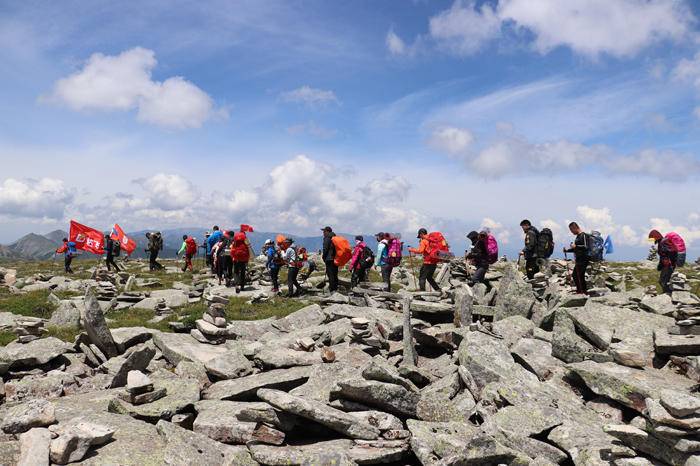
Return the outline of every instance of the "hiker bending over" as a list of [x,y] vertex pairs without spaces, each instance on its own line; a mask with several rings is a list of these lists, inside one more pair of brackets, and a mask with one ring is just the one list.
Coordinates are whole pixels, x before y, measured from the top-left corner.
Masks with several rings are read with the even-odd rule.
[[656,230],[652,230],[649,234],[649,239],[654,241],[657,247],[659,262],[657,269],[660,273],[659,281],[664,293],[668,294],[672,293],[672,288],[670,283],[671,277],[677,265],[678,253],[678,249],[671,238],[662,236],[660,232]]
[[575,263],[573,274],[573,278],[576,288],[576,294],[587,294],[587,285],[585,275],[590,262],[589,253],[589,238],[587,233],[583,232],[579,225],[575,222],[570,222],[569,227],[572,234],[575,235],[575,239],[568,249],[566,247],[562,250],[566,253],[574,253]]
[[430,253],[430,246],[428,238],[428,233],[425,228],[421,228],[418,232],[417,238],[421,240],[418,248],[408,248],[409,252],[414,254],[423,256],[423,263],[421,266],[419,274],[419,288],[422,292],[426,290],[426,280],[435,291],[441,291],[440,287],[434,279],[434,274],[437,267],[438,259]]
[[472,286],[477,283],[485,283],[485,276],[489,268],[489,257],[487,247],[487,238],[488,236],[486,232],[478,233],[476,231],[472,231],[466,236],[471,242],[472,246],[470,250],[466,255],[466,260],[476,267],[476,271],[471,276],[468,284]]

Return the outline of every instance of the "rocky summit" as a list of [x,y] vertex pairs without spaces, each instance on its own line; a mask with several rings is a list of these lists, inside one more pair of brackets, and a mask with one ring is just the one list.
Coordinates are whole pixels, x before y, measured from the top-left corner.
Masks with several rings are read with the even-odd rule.
[[572,294],[565,261],[553,261],[530,281],[514,263],[497,262],[487,274],[488,285],[468,286],[469,266],[457,259],[440,264],[436,275],[441,291],[418,292],[408,263],[394,269],[394,290],[388,293],[375,272],[353,288],[341,273],[341,293],[328,293],[323,269],[305,277],[302,296],[288,299],[274,295],[261,258],[249,263],[249,284],[240,292],[222,285],[206,268],[183,273],[174,261],[164,260],[165,270],[152,273],[140,259],[123,262],[125,270],[114,274],[85,261],[75,264],[75,275],[57,275],[50,265],[19,263],[0,269],[0,328],[5,344],[0,349],[0,465],[88,464],[93,465],[467,465],[700,465],[700,300],[696,295],[700,265],[688,265],[674,273],[672,294],[658,294],[650,279],[654,265],[647,262],[596,265],[588,278],[592,288],[588,296]]

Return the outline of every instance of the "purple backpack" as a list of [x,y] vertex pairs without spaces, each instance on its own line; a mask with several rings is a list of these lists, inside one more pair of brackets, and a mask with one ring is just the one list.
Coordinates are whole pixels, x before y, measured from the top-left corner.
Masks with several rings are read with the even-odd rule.
[[387,254],[385,262],[389,265],[394,266],[394,267],[400,265],[402,257],[402,249],[403,245],[398,238],[393,238],[389,240],[387,247]]

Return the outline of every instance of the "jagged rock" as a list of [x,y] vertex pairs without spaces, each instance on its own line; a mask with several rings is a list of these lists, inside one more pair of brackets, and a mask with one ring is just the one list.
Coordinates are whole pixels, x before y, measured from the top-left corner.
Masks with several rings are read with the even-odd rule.
[[263,445],[250,445],[250,451],[253,459],[262,464],[275,466],[318,465],[351,466],[358,464],[376,464],[389,463],[401,460],[408,451],[408,443],[404,441],[393,441],[381,440],[371,441],[340,439],[317,442],[306,445],[293,445],[278,447]]
[[652,313],[668,316],[673,315],[676,309],[672,302],[671,296],[665,293],[657,296],[644,296],[638,303],[640,308]]
[[373,380],[400,385],[409,391],[418,392],[419,390],[412,381],[406,379],[401,376],[398,369],[388,363],[383,358],[377,357],[379,358],[373,358],[362,370],[362,377],[368,380]]
[[153,334],[153,341],[162,354],[171,364],[175,366],[184,360],[199,362],[203,364],[214,358],[227,352],[227,348],[220,346],[199,344],[194,338],[187,334],[180,334],[172,333],[158,332]]
[[227,400],[254,400],[258,389],[269,388],[283,390],[287,390],[305,383],[309,379],[310,375],[313,371],[311,367],[300,366],[287,369],[282,369],[274,370],[235,379],[219,381],[213,384],[203,392],[203,398],[212,400],[216,399]]
[[78,328],[80,327],[80,311],[73,302],[67,301],[61,301],[57,308],[53,311],[48,323],[51,326],[61,327]]
[[604,421],[609,423],[622,422],[624,417],[623,411],[620,408],[615,402],[605,397],[597,397],[585,403],[587,407],[599,414]]
[[46,427],[56,422],[55,411],[54,405],[46,400],[36,399],[10,407],[5,414],[4,418],[0,427],[3,432],[10,434],[16,434],[24,432],[32,428],[39,427]]
[[156,350],[151,346],[143,344],[139,347],[132,347],[128,352],[121,356],[111,358],[102,366],[113,378],[109,386],[111,388],[116,388],[124,386],[127,382],[127,378],[130,371],[145,371],[155,354]]
[[134,304],[132,308],[155,310],[160,301],[164,300],[166,306],[170,308],[182,307],[188,304],[189,300],[187,294],[179,290],[156,290],[151,292],[150,296]]
[[184,429],[161,419],[156,426],[157,431],[164,440],[166,445],[164,451],[164,464],[176,466],[185,465],[229,465],[254,466],[258,464],[253,460],[245,447],[228,446],[213,440],[201,434]]
[[214,377],[220,379],[234,379],[248,375],[253,372],[253,365],[240,351],[234,350],[230,350],[208,361],[204,365],[207,372]]
[[660,392],[660,402],[666,410],[674,416],[681,417],[696,415],[700,415],[700,397],[694,396],[690,394],[674,390],[667,389]]
[[656,400],[648,397],[645,401],[646,407],[644,414],[655,423],[690,431],[697,431],[700,427],[700,415],[694,415],[683,417],[676,417],[672,415],[665,409],[663,405]]
[[304,352],[298,351],[288,348],[277,348],[271,347],[262,350],[256,354],[254,359],[256,364],[266,369],[276,369],[293,367],[298,366],[309,366],[323,363],[320,352]]
[[532,335],[535,325],[532,321],[522,316],[517,315],[502,319],[493,323],[493,332],[503,337],[503,343],[509,348],[519,340],[524,337],[528,337]]
[[334,397],[338,397],[362,403],[386,411],[399,415],[415,417],[416,413],[417,405],[420,400],[420,394],[407,390],[402,386],[393,384],[369,380],[357,379],[352,380],[341,381],[337,383],[337,389],[330,394]]
[[576,332],[575,324],[565,309],[558,309],[555,313],[553,330],[552,347],[552,356],[553,356],[565,362],[580,362],[585,360],[604,356],[590,343],[579,336]]
[[648,454],[669,464],[680,465],[686,464],[689,455],[678,451],[674,449],[655,437],[640,429],[629,425],[607,425],[603,428],[605,432],[617,438],[623,443],[641,452]]
[[62,396],[66,390],[69,390],[77,385],[77,381],[75,376],[63,371],[54,370],[42,375],[32,375],[26,376],[21,379],[15,379],[8,381],[5,385],[6,401],[21,401],[39,398],[50,399]]
[[204,365],[198,362],[188,361],[181,361],[175,368],[175,373],[182,378],[190,378],[198,381],[201,390],[212,384],[211,383],[207,375],[206,369]]
[[29,342],[25,344],[14,342],[8,344],[0,349],[0,376],[8,370],[15,367],[27,367],[43,365],[48,363],[59,356],[67,352],[72,351],[72,346],[54,337],[48,337]]
[[131,347],[141,343],[144,343],[152,338],[154,331],[155,330],[144,327],[126,327],[122,328],[111,329],[111,334],[120,353],[122,353]]
[[82,322],[90,340],[94,344],[104,353],[110,358],[118,355],[117,348],[110,331],[106,323],[102,309],[93,292],[92,289],[88,289],[85,294],[83,311],[81,315]]
[[379,437],[380,430],[370,425],[360,422],[357,418],[319,402],[308,400],[285,393],[281,391],[268,389],[260,389],[257,393],[258,398],[268,402],[273,406],[283,411],[314,421],[340,433],[352,438],[372,440]]
[[127,379],[126,387],[128,392],[134,394],[139,394],[147,392],[153,390],[153,384],[150,378],[145,374],[139,370],[132,370],[128,372]]
[[82,460],[89,449],[109,442],[114,434],[114,430],[103,425],[77,418],[68,423],[50,427],[49,429],[55,437],[51,440],[50,449],[50,458],[52,463],[59,464],[65,464]]
[[51,434],[49,430],[45,428],[33,428],[19,436],[20,442],[20,456],[16,466],[49,466],[49,459],[51,438]]
[[510,351],[515,360],[528,370],[536,375],[541,381],[548,380],[555,373],[556,369],[564,366],[564,363],[558,359],[551,356],[552,350],[552,344],[538,339],[526,338],[521,338],[518,342],[511,347]]
[[665,329],[657,329],[654,333],[654,342],[657,354],[666,355],[698,355],[700,352],[700,335],[672,335]]
[[326,320],[326,315],[318,304],[312,304],[314,305],[307,306],[284,317],[271,322],[271,326],[283,332],[289,332],[323,324]]

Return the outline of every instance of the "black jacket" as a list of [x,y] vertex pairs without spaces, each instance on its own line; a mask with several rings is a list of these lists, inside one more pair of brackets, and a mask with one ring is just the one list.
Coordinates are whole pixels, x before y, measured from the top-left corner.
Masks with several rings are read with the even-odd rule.
[[523,251],[524,253],[525,259],[532,259],[538,257],[537,250],[538,235],[539,233],[536,228],[531,226],[525,234],[524,247]]
[[324,234],[322,255],[324,262],[334,261],[336,254],[335,246],[333,245],[332,238],[336,235],[332,232],[330,233]]
[[487,247],[485,239],[478,239],[473,245],[470,251],[467,255],[467,259],[470,259],[477,268],[488,267],[489,265],[488,258],[488,254]]
[[589,262],[588,251],[588,243],[589,241],[588,234],[584,232],[580,232],[576,237],[574,241],[574,247],[567,249],[566,252],[570,253],[574,253],[575,261],[578,262]]
[[658,253],[660,261],[659,264],[659,269],[667,266],[671,266],[675,267],[677,264],[678,252],[677,248],[671,240],[667,238],[663,238],[657,245]]

